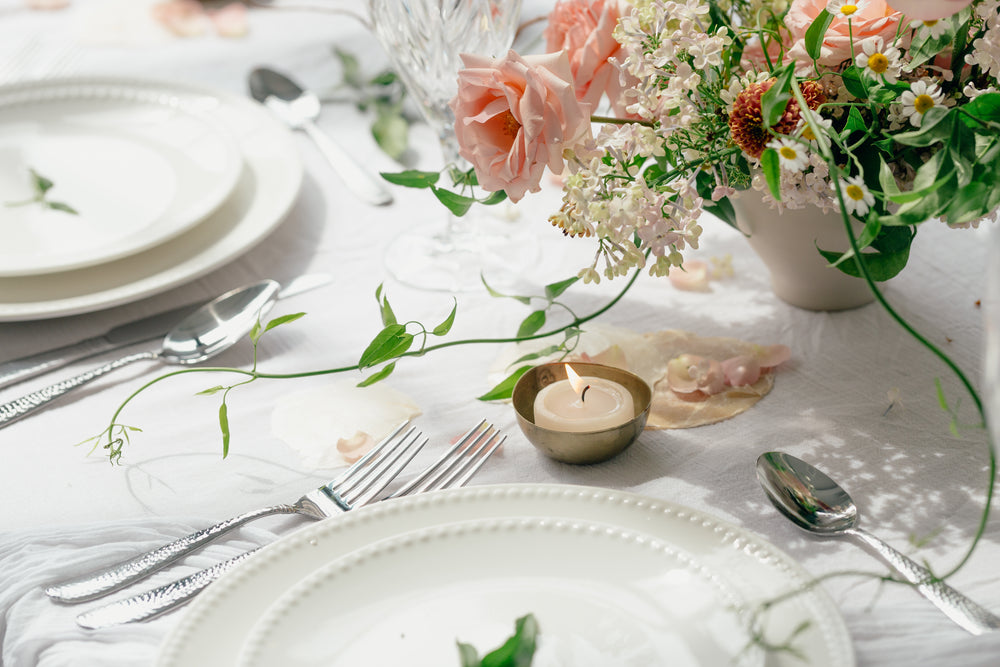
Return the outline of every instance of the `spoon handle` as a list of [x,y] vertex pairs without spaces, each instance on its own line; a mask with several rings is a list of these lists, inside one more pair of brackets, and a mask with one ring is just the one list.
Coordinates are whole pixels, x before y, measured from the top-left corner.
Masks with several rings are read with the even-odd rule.
[[159,353],[146,351],[126,356],[71,378],[30,393],[22,397],[4,404],[0,405],[0,429],[41,409],[57,398],[76,388],[88,383],[116,369],[136,361],[155,359],[159,357]]
[[858,538],[870,546],[906,580],[916,585],[918,591],[955,622],[971,634],[978,635],[1000,629],[1000,618],[942,581],[934,579],[932,573],[875,536],[863,530],[855,528],[844,532]]
[[314,123],[310,121],[303,124],[303,129],[314,142],[343,181],[353,192],[368,203],[376,205],[386,205],[392,203],[393,197],[384,185],[356,162],[344,149]]

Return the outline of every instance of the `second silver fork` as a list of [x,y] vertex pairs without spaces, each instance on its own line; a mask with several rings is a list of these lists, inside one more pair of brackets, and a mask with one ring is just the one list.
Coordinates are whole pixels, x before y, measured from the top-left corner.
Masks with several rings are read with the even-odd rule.
[[[211,583],[258,551],[254,549],[238,556],[168,584],[78,615],[76,621],[83,628],[96,629],[149,619],[181,606],[192,599]],[[430,491],[464,486],[502,444],[506,438],[491,426],[481,422],[413,479],[387,498],[395,498]]]

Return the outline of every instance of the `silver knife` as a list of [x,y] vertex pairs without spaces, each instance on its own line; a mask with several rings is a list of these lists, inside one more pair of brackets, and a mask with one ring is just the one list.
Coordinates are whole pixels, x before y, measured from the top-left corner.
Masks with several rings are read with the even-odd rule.
[[[0,363],[0,389],[92,356],[134,344],[155,340],[164,337],[173,326],[204,303],[200,302],[181,306],[114,327],[104,334],[54,349]],[[278,298],[285,298],[328,284],[333,278],[327,274],[308,274],[293,280],[279,291]]]

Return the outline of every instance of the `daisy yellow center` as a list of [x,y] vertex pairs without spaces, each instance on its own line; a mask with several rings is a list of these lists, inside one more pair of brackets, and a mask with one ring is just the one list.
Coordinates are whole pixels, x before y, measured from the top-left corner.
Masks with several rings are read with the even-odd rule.
[[797,152],[794,148],[787,146],[783,146],[779,149],[779,153],[781,157],[787,160],[793,160],[797,158]]
[[816,137],[812,130],[810,126],[806,125],[802,132],[802,137],[808,141],[812,141],[816,139]]
[[847,16],[850,16],[857,12],[858,8],[857,5],[851,4],[846,4],[841,7],[841,13]]
[[932,28],[937,25],[939,21],[937,20],[925,20],[924,19],[923,24],[925,27]]
[[933,98],[929,95],[925,94],[917,95],[914,101],[914,108],[917,113],[923,114],[935,105]]
[[864,198],[864,191],[862,187],[858,185],[854,184],[849,184],[845,190],[845,194],[851,199],[855,201],[862,201]]
[[868,58],[868,68],[872,71],[878,74],[884,74],[888,68],[889,62],[888,58],[882,53],[875,53]]

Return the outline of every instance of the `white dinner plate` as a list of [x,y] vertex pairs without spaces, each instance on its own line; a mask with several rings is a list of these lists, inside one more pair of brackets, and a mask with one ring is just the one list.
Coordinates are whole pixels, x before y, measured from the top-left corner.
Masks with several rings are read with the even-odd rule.
[[0,278],[0,321],[34,320],[89,312],[134,301],[186,283],[215,269],[243,254],[274,230],[287,214],[298,195],[303,175],[302,162],[290,130],[259,104],[243,97],[185,84],[112,78],[86,80],[152,90],[170,89],[179,94],[201,97],[208,104],[216,104],[212,115],[229,129],[241,152],[243,165],[230,196],[198,225],[176,237],[147,250],[95,266],[50,274]]
[[[759,618],[765,639],[778,645],[789,641],[807,660],[780,650],[766,655],[768,667],[851,667],[855,662],[848,632],[836,605],[822,589],[807,585],[811,578],[793,559],[756,535],[704,513],[645,496],[599,488],[563,485],[511,484],[450,490],[385,501],[302,529],[265,548],[204,591],[191,604],[165,639],[156,663],[160,667],[236,666],[242,650],[252,648],[254,633],[271,608],[308,576],[321,577],[325,566],[336,572],[337,561],[382,540],[404,538],[407,534],[459,522],[531,517],[603,524],[649,537],[717,577],[723,587],[750,606],[793,591],[797,592]],[[358,601],[329,600],[331,605],[354,604]],[[799,635],[794,633],[804,621],[808,625]]]
[[751,646],[750,615],[744,601],[721,578],[684,553],[645,534],[587,521],[531,517],[475,520],[421,529],[362,548],[308,576],[272,605],[252,631],[239,662],[240,667],[352,667],[358,665],[406,665],[410,667],[439,667],[459,664],[456,640],[473,645],[481,655],[501,645],[512,632],[515,620],[531,612],[542,631],[532,667],[570,667],[614,665],[620,667],[727,665],[749,667],[763,664],[763,650]]
[[[87,80],[81,81],[45,81],[0,86],[0,237],[0,276],[11,277],[49,273],[91,266],[145,250],[187,231],[220,206],[234,189],[244,161],[235,139],[214,113],[221,103],[215,97],[171,86],[163,88]],[[39,202],[38,182],[49,181],[45,196]]]

